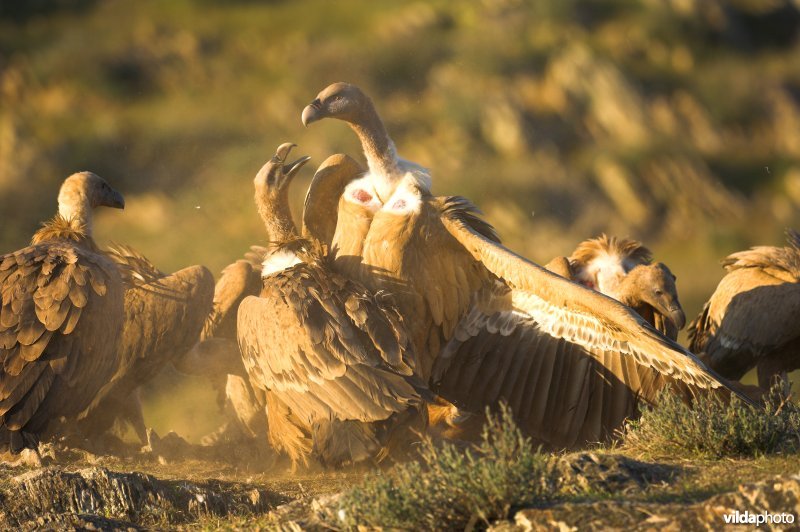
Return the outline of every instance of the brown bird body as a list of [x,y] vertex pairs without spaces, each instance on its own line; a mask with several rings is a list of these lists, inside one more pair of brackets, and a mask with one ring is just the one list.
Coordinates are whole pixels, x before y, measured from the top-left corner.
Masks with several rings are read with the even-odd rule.
[[[262,289],[262,265],[269,250],[261,246],[251,246],[251,250],[242,258],[224,268],[214,290],[213,309],[203,329],[200,342],[179,361],[179,369],[184,373],[208,377],[218,391],[220,403],[226,412],[229,428],[249,438],[260,438],[266,431],[266,421],[263,411],[264,400],[259,391],[252,389],[247,378],[238,344],[236,323],[238,308],[242,300],[248,296],[258,296]],[[326,249],[330,249],[336,228],[338,203],[344,186],[364,171],[354,160],[344,155],[334,155],[325,160],[318,169],[309,187],[302,217],[302,234],[323,244]],[[229,430],[222,430],[227,435]]]
[[121,366],[112,380],[98,393],[95,401],[81,416],[79,426],[86,437],[95,438],[109,429],[118,417],[131,423],[142,443],[147,444],[146,429],[137,396],[137,389],[151,380],[168,364],[178,359],[196,343],[202,328],[211,309],[214,285],[213,275],[204,266],[191,266],[170,274],[163,274],[143,256],[126,246],[109,249],[109,256],[118,266],[126,281],[125,302],[125,321],[118,349],[121,359]]
[[788,247],[763,246],[732,254],[722,261],[728,271],[698,316],[690,325],[690,349],[700,354],[709,365],[725,377],[738,380],[753,367],[757,368],[760,388],[768,389],[782,373],[800,368],[800,327],[796,323],[796,317],[800,311],[800,237],[795,231],[788,231]]
[[298,237],[289,213],[286,189],[300,162],[292,163],[286,172],[282,164],[290,145],[283,145],[256,177],[256,202],[273,244],[264,262],[263,287],[259,297],[246,297],[238,307],[238,339],[251,384],[265,392],[269,427],[269,441],[276,450],[286,453],[294,461],[305,461],[312,452],[323,464],[333,465],[370,459],[380,459],[393,449],[416,437],[413,428],[424,429],[426,419],[421,395],[423,386],[413,372],[416,362],[401,318],[394,310],[357,283],[336,273],[320,242]]
[[556,257],[544,267],[559,275],[605,294],[636,310],[645,320],[670,339],[676,340],[680,329],[685,325],[685,315],[679,301],[674,274],[662,263],[652,263],[650,250],[634,239],[620,239],[604,235],[581,242],[570,257]]
[[0,448],[17,453],[24,448],[36,449],[40,436],[45,435],[51,422],[62,416],[74,417],[86,408],[118,369],[120,358],[117,348],[124,321],[124,293],[123,280],[115,263],[96,246],[92,238],[92,209],[101,206],[124,208],[124,198],[97,175],[84,171],[67,178],[59,191],[59,213],[34,235],[31,246],[0,257],[0,293],[2,300],[0,311],[0,355],[3,363],[0,369]]
[[[375,191],[381,190],[381,206],[375,213],[363,247],[360,276],[371,290],[385,290],[394,300],[407,323],[420,359],[419,373],[433,383],[435,392],[461,408],[478,412],[503,400],[508,402],[522,428],[542,443],[555,448],[574,447],[609,438],[625,419],[636,414],[639,399],[652,403],[663,388],[670,387],[688,399],[707,390],[718,390],[727,395],[731,391],[693,355],[651,328],[640,316],[617,301],[564,279],[510,251],[475,227],[489,227],[477,218],[475,206],[460,198],[436,198],[431,195],[416,165],[403,175],[377,172],[370,166]],[[358,89],[340,84],[325,89],[303,113],[304,123],[330,116],[349,121],[375,111],[350,111],[348,104],[365,105],[368,99],[350,96]],[[382,127],[373,133],[379,138],[386,134]],[[363,147],[369,161],[369,144]]]

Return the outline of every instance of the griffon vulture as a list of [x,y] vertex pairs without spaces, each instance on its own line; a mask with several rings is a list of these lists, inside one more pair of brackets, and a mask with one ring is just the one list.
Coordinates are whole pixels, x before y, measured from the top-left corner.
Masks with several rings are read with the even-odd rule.
[[[265,415],[259,406],[264,404],[263,397],[258,397],[260,390],[251,388],[246,376],[236,336],[236,321],[239,304],[246,296],[258,296],[262,288],[261,273],[267,248],[253,245],[245,257],[224,268],[215,288],[212,310],[203,329],[200,342],[180,360],[179,369],[186,373],[209,377],[220,394],[220,403],[224,405],[229,422],[209,438],[228,437],[230,428],[250,438],[259,438],[266,433]],[[337,207],[342,191],[349,181],[362,172],[360,166],[352,159],[343,155],[334,155],[325,160],[312,179],[306,198],[302,219],[302,233],[304,237],[315,239],[329,249],[336,229]],[[292,166],[286,177],[290,179],[303,165]]]
[[581,242],[568,260],[566,257],[557,257],[544,267],[550,271],[607,295],[634,309],[649,323],[672,340],[676,340],[680,329],[685,325],[685,315],[679,301],[675,282],[676,278],[664,263],[651,263],[651,252],[638,241],[630,239],[602,236]]
[[[284,144],[255,177],[256,203],[272,242],[263,264],[263,288],[259,297],[246,297],[239,306],[237,323],[239,344],[251,383],[266,393],[269,441],[276,450],[286,453],[294,462],[305,461],[312,452],[325,466],[380,458],[417,436],[415,430],[424,430],[426,418],[423,400],[424,386],[414,373],[415,359],[402,319],[390,306],[355,282],[335,273],[320,243],[314,239],[298,237],[289,210],[287,189],[296,170],[308,157],[283,166],[292,144]],[[313,196],[307,199],[306,210],[315,210]]]
[[732,392],[692,354],[656,331],[637,314],[615,300],[560,277],[510,251],[478,229],[477,209],[465,199],[433,197],[429,190],[430,177],[424,169],[397,158],[394,147],[369,98],[354,85],[338,83],[326,88],[301,114],[305,124],[327,117],[345,120],[360,136],[370,172],[344,200],[355,204],[368,197],[381,203],[371,222],[356,274],[371,290],[386,290],[405,318],[419,358],[419,372],[442,397],[473,413],[504,399],[510,405],[521,428],[541,442],[555,448],[569,448],[609,438],[624,420],[637,412],[638,401],[653,402],[662,389],[669,387],[687,398],[714,389],[727,395]]
[[796,322],[800,307],[800,234],[790,229],[787,233],[788,247],[761,246],[729,255],[721,262],[728,272],[702,310],[689,327],[690,349],[701,355],[708,365],[726,377],[738,380],[753,367],[757,367],[759,387],[766,390],[785,372],[800,368],[800,327]]
[[67,178],[59,190],[57,215],[35,233],[30,246],[0,257],[0,293],[3,297],[0,312],[0,353],[2,357],[0,372],[0,449],[16,453],[26,448],[36,450],[40,437],[46,434],[50,422],[64,416],[72,418],[85,409],[117,370],[121,359],[117,346],[124,324],[124,285],[117,266],[107,254],[98,249],[92,237],[92,218],[94,209],[101,206],[124,209],[124,198],[101,178],[91,172],[80,172]]
[[211,308],[214,286],[213,275],[204,266],[191,266],[168,275],[158,270],[148,259],[126,245],[109,249],[108,255],[118,266],[127,286],[125,293],[125,321],[118,349],[121,365],[113,379],[98,393],[95,401],[81,416],[79,426],[84,435],[94,439],[109,429],[118,417],[131,423],[142,444],[147,444],[146,428],[138,399],[138,388],[151,380],[169,363],[176,360],[195,344]]

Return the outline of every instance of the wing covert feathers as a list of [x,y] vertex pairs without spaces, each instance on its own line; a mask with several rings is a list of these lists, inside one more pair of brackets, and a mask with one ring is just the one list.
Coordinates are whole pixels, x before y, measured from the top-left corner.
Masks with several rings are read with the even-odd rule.
[[[296,461],[310,452],[305,440],[326,421],[370,423],[387,419],[396,413],[421,408],[423,383],[413,373],[415,360],[400,317],[358,285],[316,262],[299,264],[265,279],[263,291],[259,297],[246,297],[239,306],[238,335],[241,352],[251,383],[279,401],[281,412],[276,412],[282,421],[274,425],[270,416],[270,441]],[[325,449],[336,449],[334,444],[324,444]]]
[[[123,287],[118,269],[104,254],[72,242],[72,238],[52,242],[42,237],[34,239],[39,243],[0,258],[0,355],[3,361],[0,376],[0,422],[5,429],[0,444],[9,446],[12,451],[20,451],[19,444],[34,445],[50,420],[62,416],[74,416],[87,406],[116,369],[119,361],[114,346],[120,335],[122,324]],[[12,432],[20,432],[23,437],[14,436]],[[54,226],[47,231],[62,230]]]

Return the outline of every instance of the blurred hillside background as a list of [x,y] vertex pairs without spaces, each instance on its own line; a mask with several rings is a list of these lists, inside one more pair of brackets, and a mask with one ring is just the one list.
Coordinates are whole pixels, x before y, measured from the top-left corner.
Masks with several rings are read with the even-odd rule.
[[[73,171],[94,170],[127,196],[125,212],[103,212],[95,225],[98,241],[132,244],[166,271],[201,262],[216,272],[266,237],[252,203],[252,178],[280,142],[293,141],[318,164],[332,152],[361,156],[357,141],[342,122],[322,122],[305,130],[300,121],[301,109],[329,82],[349,80],[371,93],[402,155],[433,169],[435,194],[462,194],[476,201],[510,247],[539,262],[570,252],[578,241],[602,232],[642,239],[675,272],[687,316],[692,319],[723,274],[718,259],[753,244],[782,244],[784,227],[799,227],[800,181],[800,0],[486,0],[417,2],[296,0],[292,1],[0,0],[0,251],[7,252],[25,245],[40,222],[54,214],[59,183]],[[214,397],[202,381],[165,376],[171,386],[147,404],[159,432],[171,427],[195,437],[213,426]],[[310,169],[293,190],[297,214]]]

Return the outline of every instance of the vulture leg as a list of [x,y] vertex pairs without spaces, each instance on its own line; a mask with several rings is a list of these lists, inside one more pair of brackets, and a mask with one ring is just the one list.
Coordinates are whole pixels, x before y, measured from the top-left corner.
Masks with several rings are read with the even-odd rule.
[[146,426],[144,420],[140,397],[140,388],[136,388],[132,394],[121,404],[121,417],[131,425],[140,441],[142,445],[147,445],[147,435]]

